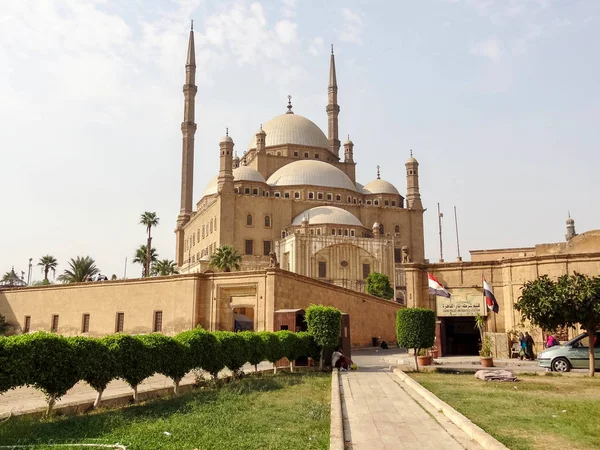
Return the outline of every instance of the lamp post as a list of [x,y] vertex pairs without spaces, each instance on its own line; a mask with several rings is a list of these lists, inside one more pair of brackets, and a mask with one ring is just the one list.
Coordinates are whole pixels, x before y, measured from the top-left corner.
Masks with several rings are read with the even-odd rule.
[[28,274],[27,285],[30,285],[31,276],[32,268],[32,259],[34,258],[29,258]]

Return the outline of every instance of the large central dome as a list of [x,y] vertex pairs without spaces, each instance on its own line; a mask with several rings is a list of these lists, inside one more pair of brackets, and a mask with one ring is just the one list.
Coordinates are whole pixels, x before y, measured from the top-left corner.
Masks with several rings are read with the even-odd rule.
[[357,190],[355,185],[345,173],[336,167],[326,162],[315,160],[298,160],[282,167],[275,172],[268,178],[267,183],[271,186],[285,186],[306,185],[324,187],[340,188],[355,191]]
[[[289,144],[295,144],[322,148],[329,150],[330,144],[328,139],[321,129],[314,123],[308,119],[300,115],[292,113],[287,113],[276,117],[263,125],[262,128],[266,134],[265,147]],[[248,149],[256,148],[256,136],[254,136],[249,144]]]

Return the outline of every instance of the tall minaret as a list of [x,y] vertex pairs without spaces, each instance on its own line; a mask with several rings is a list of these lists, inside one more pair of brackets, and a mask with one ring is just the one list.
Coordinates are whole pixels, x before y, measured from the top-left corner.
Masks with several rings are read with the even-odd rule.
[[195,116],[195,98],[197,90],[195,83],[195,74],[196,70],[193,25],[192,21],[190,30],[186,63],[185,67],[186,71],[186,82],[183,87],[184,99],[184,117],[181,125],[182,135],[182,166],[181,189],[181,199],[180,212],[177,220],[176,235],[176,257],[178,266],[182,266],[184,261],[184,247],[185,239],[183,227],[189,222],[192,211],[193,197],[194,136],[196,131]]
[[328,136],[330,143],[330,149],[333,154],[339,158],[340,142],[338,136],[338,119],[340,108],[337,102],[337,93],[338,89],[336,76],[335,61],[333,50],[333,44],[331,48],[330,67],[328,94],[328,103],[326,109],[328,116]]
[[221,140],[219,145],[220,149],[220,168],[217,180],[217,189],[220,194],[229,194],[234,192],[234,187],[233,183],[234,179],[232,171],[233,167],[233,153],[234,143],[231,137],[229,137],[227,128],[226,135]]
[[574,219],[570,217],[570,211],[568,214],[568,218],[566,222],[567,235],[566,233],[565,238],[568,241],[577,235],[576,231],[575,230],[575,223]]
[[189,37],[187,57],[185,68],[186,72],[186,82],[183,87],[184,99],[184,118],[181,125],[182,135],[182,167],[181,190],[181,202],[180,213],[178,219],[178,226],[182,226],[189,221],[192,210],[193,198],[193,176],[194,154],[194,136],[196,131],[195,116],[195,98],[197,91],[197,87],[195,84],[195,76],[196,70],[193,25],[192,21]]
[[411,149],[410,153],[410,157],[405,164],[406,168],[407,182],[407,208],[412,209],[423,209],[419,190],[418,169],[418,161],[413,157]]

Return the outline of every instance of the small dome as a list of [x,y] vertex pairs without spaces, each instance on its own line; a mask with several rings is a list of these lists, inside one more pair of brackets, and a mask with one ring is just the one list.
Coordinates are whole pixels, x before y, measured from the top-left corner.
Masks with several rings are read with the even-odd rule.
[[348,138],[344,143],[344,145],[353,145],[353,143],[350,139],[349,136]]
[[223,142],[229,142],[233,143],[233,141],[231,137],[227,135],[225,136],[223,136],[220,140],[221,144]]
[[[321,129],[314,123],[308,119],[298,114],[284,114],[274,118],[263,125],[262,129],[266,134],[265,143],[265,147],[289,144],[295,144],[322,148],[329,150],[330,144],[328,139]],[[256,148],[256,136],[253,136],[251,141],[248,146],[248,149]]]
[[417,164],[418,166],[418,161],[411,155],[407,161],[406,164]]
[[[232,170],[232,174],[233,172],[234,182],[243,181],[249,181],[256,182],[265,183],[264,177],[256,170],[248,166],[241,166]],[[218,176],[215,176],[209,183],[204,192],[202,196],[205,196],[217,194],[218,180]]]
[[573,225],[575,222],[573,218],[569,217],[566,221],[566,224],[569,225]]
[[298,226],[302,224],[302,219],[308,217],[310,225],[330,224],[356,226],[363,226],[359,219],[349,212],[339,207],[327,206],[319,206],[307,210],[294,218],[291,226]]
[[397,189],[389,182],[382,179],[376,179],[363,186],[362,193],[367,195],[372,194],[383,194],[400,195]]
[[326,162],[315,160],[299,160],[283,166],[270,176],[266,183],[272,186],[284,186],[305,185],[346,189],[356,191],[356,187],[346,174],[336,167]]

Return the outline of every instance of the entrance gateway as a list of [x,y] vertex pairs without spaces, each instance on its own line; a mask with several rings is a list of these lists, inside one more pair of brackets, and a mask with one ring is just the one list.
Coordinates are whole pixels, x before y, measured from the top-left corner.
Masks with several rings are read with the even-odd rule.
[[477,356],[481,343],[479,332],[475,325],[475,317],[478,315],[487,316],[487,309],[481,292],[473,289],[453,289],[452,297],[448,298],[436,296],[436,307],[437,319],[436,326],[436,345],[442,356]]

